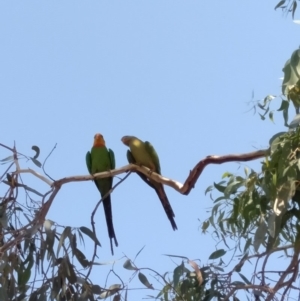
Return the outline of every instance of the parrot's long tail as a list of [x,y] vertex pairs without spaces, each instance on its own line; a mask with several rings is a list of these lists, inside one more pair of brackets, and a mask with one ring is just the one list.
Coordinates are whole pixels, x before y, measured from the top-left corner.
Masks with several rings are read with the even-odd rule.
[[114,229],[112,217],[111,198],[109,194],[103,201],[104,210],[106,219],[107,227],[110,240],[110,241],[112,256],[113,254],[114,256],[112,239],[114,239],[115,245],[118,246],[118,244]]
[[171,223],[173,230],[177,230],[177,226],[174,219],[175,215],[173,211],[169,201],[162,185],[158,186],[160,187],[153,187],[155,190],[160,200],[167,215]]
[[137,174],[141,177],[143,181],[156,191],[157,194],[169,219],[171,223],[173,230],[177,230],[177,226],[174,219],[175,215],[169,201],[162,185],[160,185],[157,187],[146,177],[143,173],[137,172]]

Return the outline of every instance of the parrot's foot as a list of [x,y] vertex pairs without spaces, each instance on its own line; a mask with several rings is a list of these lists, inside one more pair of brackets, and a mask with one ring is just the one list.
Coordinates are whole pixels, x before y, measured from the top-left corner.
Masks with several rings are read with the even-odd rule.
[[149,170],[148,174],[151,176],[154,171],[153,170]]
[[[113,171],[111,170],[107,170],[111,173]],[[115,176],[110,176],[113,178]]]

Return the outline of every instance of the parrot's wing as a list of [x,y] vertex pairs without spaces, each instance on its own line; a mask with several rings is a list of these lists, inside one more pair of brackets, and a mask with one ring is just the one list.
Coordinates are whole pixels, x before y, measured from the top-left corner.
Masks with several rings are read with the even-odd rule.
[[90,154],[89,150],[86,155],[86,163],[89,173],[92,174],[91,168],[92,164],[91,152]]
[[128,162],[132,164],[136,164],[136,162],[130,150],[128,150],[127,153],[127,158]]
[[147,141],[145,141],[145,146],[146,150],[150,156],[155,166],[157,174],[161,174],[161,172],[159,158],[156,151],[155,150],[151,143]]
[[[137,172],[137,173],[141,178],[144,182],[154,189],[155,189],[154,186],[149,180],[143,173]],[[132,164],[136,164],[136,162],[130,150],[127,151],[127,156],[128,162]]]
[[110,149],[108,149],[110,159],[111,165],[111,169],[115,169],[115,157],[114,152]]
[[[92,157],[90,152],[88,151],[86,155],[86,163],[88,170],[91,175],[93,175],[92,170]],[[94,180],[94,182],[99,191],[100,191],[100,187],[98,185],[97,181]]]

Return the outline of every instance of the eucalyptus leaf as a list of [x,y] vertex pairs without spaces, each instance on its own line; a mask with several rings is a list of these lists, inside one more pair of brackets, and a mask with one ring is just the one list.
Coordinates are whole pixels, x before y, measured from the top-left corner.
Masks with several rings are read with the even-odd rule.
[[253,243],[255,251],[258,252],[259,247],[265,240],[265,236],[267,232],[267,227],[263,219],[264,218],[261,218],[259,226],[256,231],[254,238],[254,242]]
[[150,284],[147,278],[143,273],[139,272],[138,277],[142,284],[144,284],[147,288],[152,289],[154,289],[152,285],[153,284]]
[[89,237],[99,246],[101,246],[101,245],[99,241],[95,235],[89,228],[83,226],[79,228],[82,233],[83,233]]
[[36,153],[33,158],[36,159],[37,159],[40,153],[40,148],[38,146],[34,145],[32,146],[32,150],[36,152]]
[[226,251],[224,249],[220,249],[212,253],[211,254],[209,257],[209,259],[216,259],[221,257],[226,254]]

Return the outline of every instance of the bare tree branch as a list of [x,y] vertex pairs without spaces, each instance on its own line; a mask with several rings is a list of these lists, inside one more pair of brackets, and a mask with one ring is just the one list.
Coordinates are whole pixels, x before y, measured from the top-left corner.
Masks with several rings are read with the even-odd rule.
[[140,172],[144,174],[155,181],[171,187],[182,194],[188,195],[202,173],[205,167],[210,164],[221,164],[229,162],[249,161],[264,157],[269,154],[269,149],[265,149],[249,153],[241,154],[233,154],[221,156],[209,156],[200,161],[190,172],[190,174],[183,185],[180,182],[170,179],[151,171],[149,168],[132,164],[130,164],[120,168],[105,172],[97,173],[93,175],[81,176],[76,176],[66,177],[56,181],[53,184],[53,186],[60,186],[67,183],[72,182],[86,181],[93,180],[97,178],[104,178],[118,175],[129,171]]
[[14,172],[13,174],[30,173],[37,177],[38,178],[43,181],[50,186],[52,186],[53,182],[48,179],[34,170],[29,168],[27,169],[20,169]]

